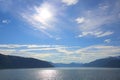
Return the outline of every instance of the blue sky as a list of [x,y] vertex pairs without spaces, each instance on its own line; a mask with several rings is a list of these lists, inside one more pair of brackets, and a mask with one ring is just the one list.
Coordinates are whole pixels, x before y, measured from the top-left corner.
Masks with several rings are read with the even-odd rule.
[[48,61],[56,63],[69,63],[73,62],[84,63],[90,62],[95,60],[98,59],[115,56],[120,56],[120,35],[119,37],[120,31],[120,0],[0,0],[0,53],[7,55],[13,55],[27,57],[31,57]]

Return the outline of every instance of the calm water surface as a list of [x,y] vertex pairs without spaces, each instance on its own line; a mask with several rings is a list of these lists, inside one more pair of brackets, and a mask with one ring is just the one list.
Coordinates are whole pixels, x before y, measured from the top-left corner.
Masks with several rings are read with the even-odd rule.
[[55,68],[51,68],[43,69],[38,68],[34,69],[12,69],[0,70],[0,80],[120,80],[120,68],[114,68],[116,69],[110,68],[60,68],[62,69],[58,68],[60,69]]

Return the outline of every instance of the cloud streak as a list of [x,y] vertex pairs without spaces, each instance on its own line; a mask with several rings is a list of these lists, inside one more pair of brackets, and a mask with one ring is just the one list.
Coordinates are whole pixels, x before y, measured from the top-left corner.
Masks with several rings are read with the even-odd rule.
[[26,11],[22,12],[21,15],[25,21],[26,21],[31,25],[32,25],[33,28],[37,30],[42,32],[44,34],[51,38],[54,38],[53,34],[50,33],[52,29],[56,29],[55,28],[54,26],[57,21],[57,17],[56,17],[59,13],[57,11],[59,8],[56,9],[57,6],[53,4],[46,1],[47,2],[44,2],[38,6],[35,5]]
[[[87,2],[83,0],[28,0],[30,1],[23,0],[14,0],[16,1],[10,0],[6,1],[4,0],[0,0],[0,17],[1,15],[0,24],[5,27],[0,27],[0,34],[1,38],[0,41],[2,44],[0,44],[0,53],[8,55],[14,55],[18,56],[29,57],[45,60],[57,63],[61,62],[66,63],[74,62],[85,63],[90,62],[95,60],[112,56],[120,56],[119,54],[120,50],[119,41],[120,40],[119,36],[120,30],[119,32],[120,10],[120,0],[114,0],[116,1],[109,0],[93,2],[93,0]],[[78,46],[64,46],[66,45],[80,45]],[[61,45],[48,45],[50,44],[63,44]],[[39,44],[49,44],[47,45],[37,45]],[[3,44],[4,43],[10,43],[11,41],[11,44]],[[29,43],[27,44],[20,44],[22,43]],[[92,6],[91,3],[95,3]],[[40,36],[37,39],[36,36]],[[77,38],[73,37],[77,35]],[[14,36],[14,39],[10,38]],[[82,37],[87,37],[88,41],[87,39]],[[98,44],[103,44],[101,45],[96,45]],[[14,34],[14,33],[18,33],[19,34]],[[34,35],[29,35],[29,34],[33,34]],[[17,44],[12,44],[12,43],[16,43]],[[32,43],[34,44],[29,44]],[[107,45],[102,45],[105,44]]]
[[111,41],[111,39],[107,39],[103,41],[106,43],[110,43]]
[[107,29],[106,31],[106,26],[108,26],[108,25],[113,23],[119,21],[118,17],[120,9],[119,11],[118,7],[119,8],[118,4],[120,4],[119,0],[118,2],[117,0],[116,2],[112,4],[108,2],[107,4],[101,3],[103,4],[98,4],[100,5],[96,8],[89,10],[84,11],[84,15],[82,16],[81,14],[82,18],[78,17],[75,21],[79,24],[80,34],[80,35],[77,36],[79,37],[90,36],[101,37],[108,36],[114,34],[114,31],[109,30]]
[[98,59],[109,57],[120,56],[119,51],[120,53],[120,46],[114,46],[98,45],[94,45],[82,48],[78,48],[78,46],[73,46],[69,47],[62,45],[34,45],[36,44],[32,45],[24,45],[15,44],[11,45],[0,45],[0,51],[2,54],[9,55],[13,55],[26,57],[30,57],[44,60],[49,61],[56,63],[64,62],[65,63],[77,62],[80,63],[87,63],[95,60]]
[[62,2],[69,6],[71,5],[75,5],[79,0],[62,0]]

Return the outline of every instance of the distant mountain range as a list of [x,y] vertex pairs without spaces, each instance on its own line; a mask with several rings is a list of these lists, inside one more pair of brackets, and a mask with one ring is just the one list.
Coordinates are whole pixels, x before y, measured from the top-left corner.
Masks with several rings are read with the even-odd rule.
[[68,64],[60,63],[52,63],[45,61],[40,60],[32,58],[27,58],[15,56],[6,55],[0,54],[0,69],[9,68],[41,68],[56,67],[105,67],[116,68],[120,68],[120,56],[118,57],[110,57],[102,59],[99,59],[92,62],[83,64],[81,63],[72,63]]
[[83,64],[79,63],[71,63],[69,64],[57,63],[54,64],[55,67],[107,67],[111,68],[109,67],[114,68],[120,68],[120,56],[118,57],[110,57],[102,59],[99,59],[92,62]]
[[40,68],[53,67],[53,65],[49,62],[36,59],[32,58],[27,58],[14,56],[4,55],[0,54],[0,69],[9,68]]
[[66,63],[54,63],[53,65],[56,67],[82,67],[84,65],[80,63],[74,63],[66,64],[68,63],[64,64]]
[[102,59],[96,60],[92,62],[84,64],[85,67],[107,67],[116,68],[120,68],[120,56],[116,57],[110,57]]

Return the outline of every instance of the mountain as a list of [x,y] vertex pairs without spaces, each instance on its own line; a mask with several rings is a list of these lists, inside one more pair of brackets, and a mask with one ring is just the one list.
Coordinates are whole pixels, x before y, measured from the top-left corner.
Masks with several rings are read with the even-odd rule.
[[5,55],[0,54],[0,69],[3,68],[40,68],[53,67],[53,65],[49,62],[36,59],[32,58],[27,58],[15,56]]
[[63,63],[54,63],[53,65],[56,67],[82,67],[83,64],[79,63],[71,63],[67,64]]
[[79,63],[72,63],[68,64],[60,63],[54,63],[53,65],[56,67],[103,67],[116,68],[120,68],[120,56],[118,57],[110,57],[96,60],[92,62],[83,64]]
[[86,67],[107,67],[116,68],[120,68],[120,56],[118,57],[110,57],[102,59],[99,59],[89,63],[84,64],[83,66]]
[[83,64],[79,63],[72,63],[68,64],[60,63],[52,63],[45,61],[40,60],[32,58],[27,58],[15,56],[5,55],[0,54],[0,69],[3,68],[40,68],[55,67],[53,66],[58,67],[107,67],[116,68],[120,68],[120,56],[118,57],[110,57],[96,60],[92,62]]

